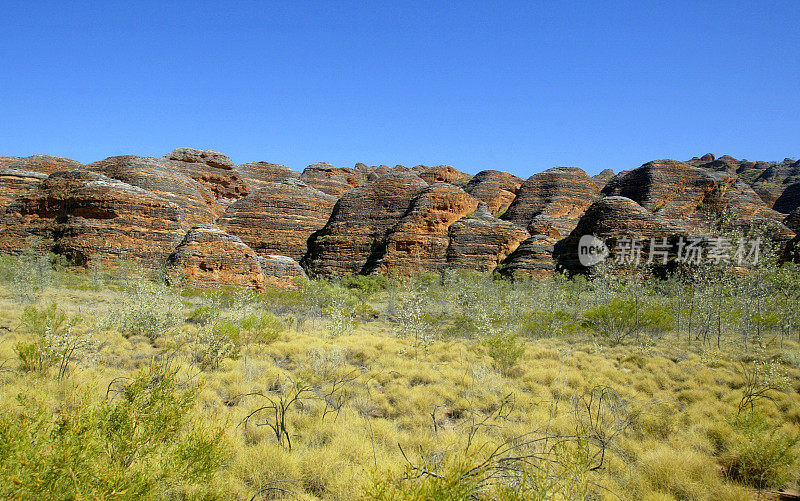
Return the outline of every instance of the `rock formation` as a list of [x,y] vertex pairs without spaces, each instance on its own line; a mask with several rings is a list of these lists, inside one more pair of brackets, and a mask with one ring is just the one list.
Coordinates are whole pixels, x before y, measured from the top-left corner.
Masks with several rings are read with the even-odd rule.
[[331,218],[322,230],[313,234],[309,240],[308,252],[301,263],[312,276],[340,275],[363,272],[374,268],[376,262],[385,252],[387,232],[398,223],[409,208],[412,200],[418,192],[428,187],[427,183],[413,172],[395,172],[387,174],[363,187],[348,191],[339,200],[334,208]]
[[411,273],[422,270],[438,271],[446,265],[447,250],[449,245],[448,228],[456,221],[468,213],[475,211],[478,201],[459,187],[445,183],[435,183],[417,195],[411,202],[410,208],[402,218],[388,233],[382,256],[376,260],[375,268],[381,272],[396,271],[403,273]]
[[529,234],[512,223],[495,218],[489,210],[486,202],[481,201],[473,214],[460,219],[451,225],[448,231],[449,241],[446,258],[448,267],[486,271],[493,271]]
[[300,176],[301,180],[311,186],[323,192],[333,196],[340,197],[352,189],[364,185],[368,180],[368,172],[361,169],[357,170],[348,168],[338,168],[328,163],[320,162],[308,166]]
[[255,252],[242,242],[242,240],[210,225],[200,225],[187,232],[184,238],[167,259],[167,271],[170,282],[198,288],[218,287],[222,285],[232,285],[260,290],[264,290],[266,281]]
[[47,174],[36,172],[13,169],[0,168],[0,212],[4,211],[18,195],[27,190],[35,187],[47,178]]
[[448,183],[460,186],[464,186],[468,183],[472,176],[466,173],[460,171],[451,166],[446,165],[442,165],[430,167],[422,165],[418,165],[412,169],[425,181],[429,184],[440,183]]
[[566,236],[575,226],[587,207],[599,198],[599,188],[583,170],[573,167],[556,167],[534,175],[522,184],[517,196],[501,218],[511,222],[522,228],[526,228],[531,235],[542,234],[558,239]]
[[15,162],[9,163],[6,168],[18,170],[36,172],[50,174],[54,172],[78,169],[84,166],[80,162],[67,158],[38,154],[22,158],[17,158]]
[[306,279],[307,275],[298,262],[288,256],[276,255],[270,255],[266,256],[258,256],[258,262],[268,287],[284,290],[292,290],[298,288],[298,279]]
[[579,261],[578,246],[580,238],[585,235],[593,235],[606,242],[610,249],[614,248],[618,238],[636,238],[644,240],[670,238],[686,232],[685,227],[676,227],[669,221],[654,214],[630,198],[619,196],[610,196],[597,201],[589,207],[571,234],[566,238],[556,243],[554,247],[553,257],[560,267],[571,272],[587,270]]
[[250,193],[254,192],[270,183],[284,181],[288,179],[298,179],[300,174],[283,165],[264,162],[253,162],[239,165],[234,168],[240,175],[245,182]]
[[144,189],[173,203],[180,208],[186,225],[213,222],[222,209],[217,202],[214,193],[204,185],[162,158],[126,155],[113,157],[86,165],[86,169],[101,173],[107,176]]
[[41,245],[40,250],[50,250],[66,256],[75,264],[85,264],[93,255],[108,258],[116,257],[151,262],[162,262],[180,240],[183,233],[180,209],[174,204],[145,190],[94,172],[72,170],[52,174],[35,187],[17,196],[5,211],[0,222],[0,251],[17,253],[29,247],[31,237],[37,237]]
[[299,261],[306,254],[308,237],[325,226],[336,203],[336,197],[324,193],[296,179],[287,179],[280,182],[265,183],[262,188],[230,205],[218,220],[217,225],[229,233],[239,237],[258,254],[263,256],[275,254],[288,256]]
[[553,258],[554,247],[556,240],[545,235],[534,235],[523,241],[500,265],[497,270],[502,276],[513,276],[517,274],[524,274],[540,278],[554,275],[555,265]]
[[225,155],[219,152],[211,150],[200,150],[189,148],[178,148],[163,157],[167,163],[201,184],[212,193],[215,199],[219,201],[231,201],[247,195],[249,190],[240,173],[234,169],[233,162]]
[[489,211],[493,214],[498,214],[504,212],[512,202],[516,196],[523,182],[521,178],[508,173],[495,170],[485,170],[480,172],[472,178],[464,189],[474,197],[485,202]]
[[598,174],[592,177],[592,179],[601,191],[607,184],[615,175],[613,169],[605,169]]

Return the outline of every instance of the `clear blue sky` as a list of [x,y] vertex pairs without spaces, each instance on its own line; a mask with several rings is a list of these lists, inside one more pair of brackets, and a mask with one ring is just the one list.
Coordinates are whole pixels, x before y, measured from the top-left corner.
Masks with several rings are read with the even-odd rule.
[[348,167],[360,161],[369,164],[450,164],[471,174],[490,167],[526,176],[556,165],[574,165],[594,174],[604,168],[627,169],[659,157],[684,159],[710,151],[750,159],[776,160],[800,156],[800,0],[753,2],[674,1],[578,2],[451,2],[172,2],[43,2],[10,0],[0,7],[0,155],[56,154],[88,162],[119,154],[162,155],[179,146],[218,149],[238,163],[261,160],[285,164],[298,170],[317,160]]

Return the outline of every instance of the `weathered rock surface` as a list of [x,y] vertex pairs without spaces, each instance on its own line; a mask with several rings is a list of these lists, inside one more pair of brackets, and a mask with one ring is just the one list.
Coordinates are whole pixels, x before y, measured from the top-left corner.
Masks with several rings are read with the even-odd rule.
[[542,234],[558,239],[565,236],[574,229],[580,217],[591,204],[599,198],[599,189],[589,176],[581,169],[573,167],[557,167],[534,175],[522,184],[516,197],[501,218],[528,230],[531,235]]
[[449,241],[446,258],[448,267],[490,271],[494,270],[522,241],[528,237],[528,233],[512,223],[495,218],[488,209],[488,205],[481,200],[474,214],[460,219],[451,225],[448,231]]
[[35,187],[47,178],[47,174],[36,172],[2,168],[0,166],[0,213],[6,209],[19,194],[27,190]]
[[615,175],[614,171],[611,169],[605,169],[598,174],[592,177],[592,181],[593,180],[601,191],[607,184]]
[[506,210],[513,201],[524,181],[520,178],[511,174],[495,170],[484,170],[475,175],[466,186],[464,189],[474,197],[485,202],[489,211],[493,214],[497,214]]
[[779,197],[775,201],[773,208],[777,211],[785,214],[790,213],[800,206],[800,182],[787,185]]
[[478,201],[459,187],[445,183],[434,183],[417,195],[412,201],[409,209],[399,222],[388,233],[383,254],[376,262],[375,269],[382,272],[395,271],[402,273],[411,273],[422,270],[437,271],[445,267],[449,243],[448,230],[451,224],[477,208]]
[[674,225],[669,221],[659,217],[629,198],[621,196],[610,196],[601,199],[590,206],[573,231],[569,236],[555,244],[553,256],[559,267],[571,272],[587,270],[579,261],[578,246],[580,238],[585,235],[593,235],[606,242],[611,250],[619,238],[660,239],[665,237],[670,238],[677,234],[683,234],[687,232],[686,228]]
[[216,200],[214,193],[203,184],[195,180],[179,168],[162,158],[127,155],[107,158],[87,165],[86,169],[104,174],[109,177],[142,188],[175,204],[180,208],[187,227],[192,224],[211,223],[222,210]]
[[523,241],[500,265],[497,270],[502,276],[512,276],[521,273],[539,278],[543,278],[548,276],[552,276],[555,270],[555,264],[553,258],[554,247],[556,240],[545,235],[534,235]]
[[325,226],[336,203],[336,197],[324,193],[296,179],[288,179],[283,181],[264,184],[262,188],[230,205],[218,220],[217,225],[229,233],[238,236],[250,247],[262,256],[274,254],[288,256],[298,261],[306,254],[308,237]]
[[364,185],[368,180],[369,173],[361,169],[357,170],[348,168],[338,168],[328,163],[320,162],[308,166],[300,176],[301,180],[311,186],[327,194],[339,197],[350,190]]
[[735,178],[725,173],[718,173],[673,160],[659,160],[647,163],[638,168],[622,173],[611,180],[601,192],[606,196],[619,196],[629,198],[651,212],[657,213],[664,218],[671,219],[689,218],[694,215],[698,208],[720,185],[735,183]]
[[241,174],[235,169],[232,161],[222,153],[212,150],[199,150],[191,148],[178,148],[163,157],[167,163],[201,184],[212,193],[215,199],[219,202],[231,201],[247,195],[249,190]]
[[19,157],[0,156],[0,169],[4,169],[16,162],[19,161]]
[[186,286],[200,288],[219,287],[223,285],[232,285],[260,290],[265,290],[266,280],[260,266],[258,257],[255,252],[242,242],[242,240],[210,225],[201,225],[188,231],[180,243],[166,260],[168,276],[171,283],[179,283]]
[[323,275],[339,275],[364,272],[374,268],[376,261],[384,254],[387,232],[398,223],[409,208],[413,199],[417,193],[429,186],[413,172],[391,172],[360,188],[350,190],[339,199],[328,222],[322,230],[313,234],[309,240],[308,252],[301,263],[312,276]]
[[451,166],[446,165],[430,166],[419,165],[412,169],[425,181],[429,184],[440,183],[448,183],[460,186],[464,186],[468,183],[472,176],[471,175],[460,171]]
[[85,264],[90,257],[98,255],[104,258],[116,257],[153,262],[163,261],[182,236],[180,208],[168,201],[142,189],[94,172],[75,170],[53,173],[34,188],[19,195],[7,208],[0,223],[0,251],[16,253],[29,247],[28,237],[38,237],[42,247],[38,250],[50,250],[68,257],[76,264]]
[[264,162],[253,162],[235,166],[235,170],[239,173],[246,184],[250,193],[252,193],[270,183],[284,181],[288,179],[299,179],[301,174],[283,165]]
[[83,164],[75,160],[55,156],[38,154],[27,157],[18,158],[16,162],[10,163],[5,167],[11,169],[36,172],[48,174],[55,172],[82,168]]
[[798,234],[800,234],[800,208],[797,208],[790,214],[784,219],[784,224],[793,231]]
[[292,290],[298,288],[298,279],[307,278],[307,275],[298,262],[288,256],[276,255],[258,256],[259,265],[269,287],[284,290]]

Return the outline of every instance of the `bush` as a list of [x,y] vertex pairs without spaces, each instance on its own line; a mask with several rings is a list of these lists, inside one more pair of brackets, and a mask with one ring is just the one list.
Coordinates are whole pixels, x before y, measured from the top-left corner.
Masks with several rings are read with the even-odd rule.
[[183,306],[178,296],[166,286],[145,280],[141,280],[134,283],[132,287],[128,290],[120,308],[115,312],[112,322],[116,323],[122,333],[129,336],[136,335],[144,336],[152,341],[175,327],[180,321],[180,316]]
[[70,318],[53,303],[50,307],[41,310],[34,306],[27,306],[19,319],[24,331],[30,338],[19,342],[15,345],[15,351],[20,361],[20,368],[25,371],[34,371],[42,373],[54,365],[58,365],[58,379],[64,378],[70,362],[76,357],[91,349],[93,345],[91,334],[79,333],[75,328],[80,321],[79,317]]
[[516,365],[518,361],[523,355],[525,351],[524,343],[519,343],[517,335],[502,335],[499,334],[488,337],[481,343],[488,348],[488,353],[494,361],[498,369],[507,374]]
[[798,457],[797,445],[800,440],[800,435],[787,433],[771,425],[764,416],[756,412],[748,412],[738,416],[734,422],[735,435],[729,439],[728,444],[720,460],[726,474],[729,478],[758,489],[783,487],[792,478]]
[[30,398],[20,397],[21,412],[4,411],[0,417],[0,498],[41,499],[111,498],[208,497],[215,495],[210,481],[225,459],[221,430],[209,429],[190,417],[196,394],[196,386],[185,387],[177,379],[175,370],[164,366],[152,366],[137,373],[129,384],[112,388],[111,399],[98,403],[82,401],[53,410]]
[[610,340],[616,345],[632,337],[637,337],[643,333],[661,333],[670,329],[673,322],[672,314],[664,307],[643,305],[639,300],[632,299],[612,298],[607,304],[588,309],[583,316],[582,327]]

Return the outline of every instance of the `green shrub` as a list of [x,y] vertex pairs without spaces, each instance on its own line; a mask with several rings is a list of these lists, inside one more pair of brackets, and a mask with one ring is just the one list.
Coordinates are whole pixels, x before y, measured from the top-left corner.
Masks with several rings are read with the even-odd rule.
[[489,337],[483,340],[482,344],[487,347],[488,353],[492,358],[497,368],[506,373],[512,369],[523,355],[525,350],[524,343],[519,342],[517,335],[504,335],[498,334]]
[[79,317],[70,318],[53,303],[49,308],[41,309],[34,306],[27,306],[20,317],[21,326],[28,339],[18,342],[15,346],[15,351],[20,361],[20,368],[25,371],[34,371],[42,373],[54,365],[58,366],[58,379],[63,378],[66,374],[70,362],[89,351],[93,346],[91,333],[81,333],[77,331],[76,327],[80,321]]
[[196,393],[196,386],[185,387],[177,379],[175,371],[163,366],[152,366],[141,371],[126,385],[112,388],[109,399],[98,403],[84,400],[52,410],[41,403],[26,397],[19,397],[19,411],[4,411],[0,416],[0,498],[38,499],[175,498],[216,496],[210,481],[225,460],[222,432],[203,425],[191,417]]
[[584,313],[582,327],[612,341],[615,345],[633,337],[637,337],[644,333],[661,333],[671,329],[673,322],[673,317],[669,310],[663,307],[643,304],[639,299],[632,299],[612,298],[607,304],[591,308]]
[[729,478],[758,489],[783,487],[794,476],[798,457],[798,449],[797,445],[800,441],[800,435],[787,433],[771,424],[764,416],[756,412],[747,412],[739,415],[734,422],[735,435],[728,439],[726,449],[721,456],[720,462]]
[[129,336],[138,335],[144,336],[152,341],[171,330],[179,323],[183,306],[178,296],[167,286],[147,280],[138,280],[127,291],[120,307],[114,313],[112,320],[119,328],[122,333]]

